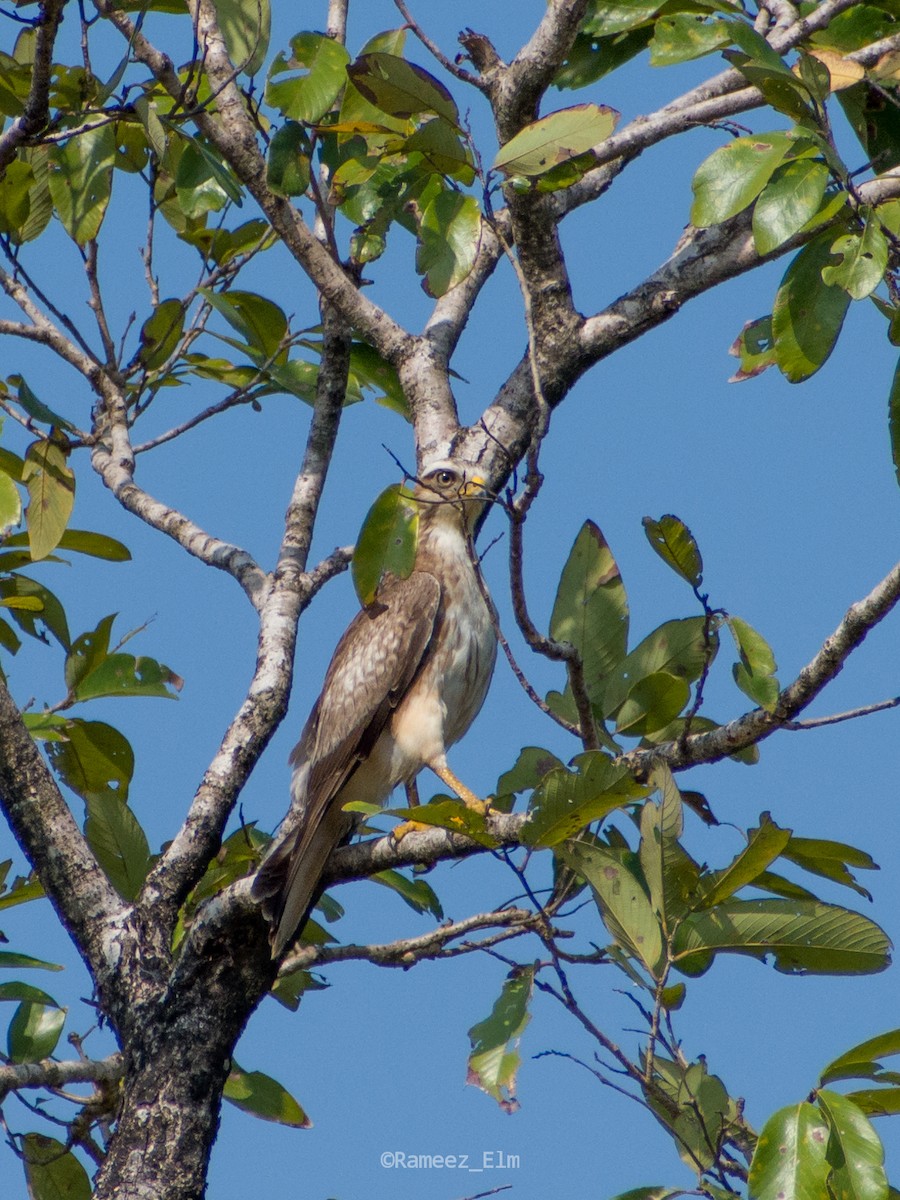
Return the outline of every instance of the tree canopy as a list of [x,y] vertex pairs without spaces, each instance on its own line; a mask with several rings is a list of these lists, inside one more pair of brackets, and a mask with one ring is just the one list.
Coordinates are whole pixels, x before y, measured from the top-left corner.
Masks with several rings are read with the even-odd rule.
[[[602,1153],[613,1194],[888,1199],[886,1117],[900,1111],[899,1032],[887,996],[898,875],[890,759],[898,655],[882,625],[900,597],[893,490],[900,475],[899,385],[890,379],[900,332],[900,25],[895,0],[745,5],[728,0],[567,0],[440,15],[407,3],[290,5],[261,0],[43,0],[0,12],[0,327],[6,359],[0,386],[0,803],[11,834],[0,870],[0,991],[7,1031],[0,1077],[6,1171],[33,1197],[200,1196],[215,1171],[222,1103],[295,1131],[331,1103],[345,1115],[328,1153],[349,1159],[374,1106],[327,1077],[333,1055],[376,1077],[392,1068],[369,1023],[423,1088],[434,1056],[474,1086],[462,1103],[521,1121],[544,1086],[559,1108],[537,1110],[544,1135],[621,1121]],[[275,964],[248,884],[289,801],[283,762],[344,623],[388,572],[410,571],[416,523],[398,480],[445,456],[478,468],[496,497],[477,543],[507,656],[486,714],[459,750],[492,807],[485,817],[440,794],[415,813],[428,830],[393,840],[389,813],[365,812],[361,838],[331,856],[327,892],[299,942]],[[441,1114],[432,1142],[387,1141],[367,1186],[479,1169],[503,1187],[532,1172],[517,1150],[478,1168]],[[391,1012],[348,1017],[346,988],[386,999]],[[291,1178],[302,1180],[309,1131],[290,1144]],[[580,1183],[560,1160],[543,1166],[564,1187]],[[778,1091],[795,1047],[803,1067]]]

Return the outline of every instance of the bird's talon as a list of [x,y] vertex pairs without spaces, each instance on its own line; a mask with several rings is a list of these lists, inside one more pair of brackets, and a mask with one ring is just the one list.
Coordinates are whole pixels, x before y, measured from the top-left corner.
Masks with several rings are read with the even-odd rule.
[[473,796],[472,798],[464,800],[465,806],[470,810],[486,817],[491,812],[491,804],[490,799],[482,800]]
[[391,831],[391,836],[394,841],[398,843],[410,833],[421,832],[428,830],[430,826],[424,823],[418,822],[412,820],[408,820],[401,823]]

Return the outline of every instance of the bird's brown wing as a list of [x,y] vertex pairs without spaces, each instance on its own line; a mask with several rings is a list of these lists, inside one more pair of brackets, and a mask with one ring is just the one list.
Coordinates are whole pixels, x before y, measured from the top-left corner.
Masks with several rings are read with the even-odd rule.
[[279,953],[301,925],[314,898],[327,857],[352,829],[352,819],[332,803],[357,766],[367,757],[421,667],[433,635],[442,590],[436,577],[428,572],[414,572],[405,580],[390,578],[380,588],[375,602],[355,616],[335,650],[322,690],[291,758],[302,794],[295,795],[302,808],[302,822],[268,854],[254,880],[252,892],[276,927],[273,936],[273,954]]

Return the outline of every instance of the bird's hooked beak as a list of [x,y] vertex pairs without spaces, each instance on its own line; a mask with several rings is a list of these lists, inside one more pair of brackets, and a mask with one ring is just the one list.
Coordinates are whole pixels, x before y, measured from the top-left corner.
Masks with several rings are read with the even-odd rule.
[[485,480],[481,476],[475,475],[470,478],[466,479],[460,490],[460,496],[465,499],[488,499],[492,494],[488,488]]

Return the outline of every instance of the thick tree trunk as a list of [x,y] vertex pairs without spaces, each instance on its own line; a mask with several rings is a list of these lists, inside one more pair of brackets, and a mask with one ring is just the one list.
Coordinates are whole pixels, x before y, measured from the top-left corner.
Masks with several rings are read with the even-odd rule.
[[274,972],[264,926],[257,911],[232,911],[206,921],[190,934],[164,990],[144,1003],[130,1006],[131,1020],[122,1033],[126,1070],[116,1129],[96,1182],[96,1200],[203,1200],[211,1148],[217,1132],[223,1089],[231,1067],[231,1052],[247,1020],[272,983]]

